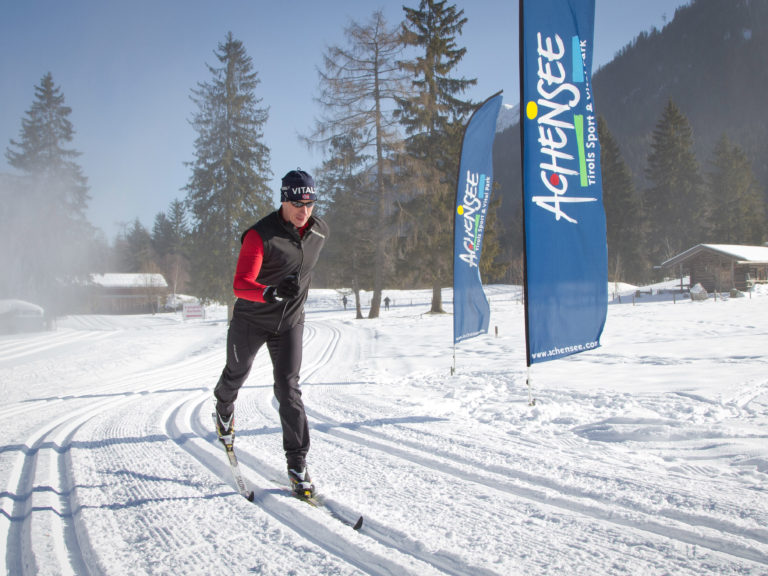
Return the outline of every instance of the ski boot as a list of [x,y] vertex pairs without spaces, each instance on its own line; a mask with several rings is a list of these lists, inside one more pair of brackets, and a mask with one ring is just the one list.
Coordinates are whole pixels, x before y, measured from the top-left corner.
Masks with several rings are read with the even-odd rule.
[[235,434],[234,427],[234,414],[231,414],[227,420],[223,419],[219,413],[215,412],[216,431],[220,442],[226,446],[234,444],[234,438]]
[[299,471],[291,468],[288,469],[288,475],[294,495],[300,498],[307,499],[312,499],[315,494],[315,487],[311,480],[311,479],[306,466]]

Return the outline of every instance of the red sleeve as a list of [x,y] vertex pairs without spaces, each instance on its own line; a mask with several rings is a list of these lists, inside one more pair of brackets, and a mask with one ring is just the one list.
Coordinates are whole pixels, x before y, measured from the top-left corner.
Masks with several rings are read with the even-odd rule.
[[264,253],[263,242],[260,236],[256,230],[249,230],[245,237],[239,255],[233,283],[233,290],[236,297],[257,302],[264,302],[263,293],[266,286],[257,282],[256,279],[261,268]]

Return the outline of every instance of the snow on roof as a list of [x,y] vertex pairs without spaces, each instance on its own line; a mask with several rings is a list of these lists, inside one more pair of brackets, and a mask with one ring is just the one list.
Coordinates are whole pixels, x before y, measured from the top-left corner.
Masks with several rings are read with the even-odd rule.
[[699,244],[665,261],[661,266],[666,267],[680,262],[704,250],[710,250],[735,259],[740,262],[763,263],[768,263],[768,246],[728,245],[730,244]]
[[0,301],[0,314],[8,313],[13,311],[21,313],[25,315],[33,315],[42,316],[44,313],[44,309],[38,305],[26,301],[15,299],[5,299]]
[[736,258],[742,261],[759,262],[768,262],[768,246],[753,246],[735,245],[713,244],[704,244],[703,246]]
[[128,287],[135,288],[154,287],[163,288],[167,288],[167,283],[162,274],[126,273],[109,273],[105,274],[91,274],[91,283],[100,286],[107,288],[124,288]]

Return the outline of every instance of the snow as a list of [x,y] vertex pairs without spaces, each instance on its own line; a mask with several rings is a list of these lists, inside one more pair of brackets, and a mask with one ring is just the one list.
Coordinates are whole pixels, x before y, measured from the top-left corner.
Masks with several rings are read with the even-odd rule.
[[15,299],[0,299],[0,315],[12,313],[28,316],[43,316],[44,312],[43,308],[35,304],[21,300]]
[[[271,391],[271,367],[263,350],[237,403],[237,446],[246,479],[256,492],[254,504],[239,496],[211,427],[211,391],[223,366],[226,332],[225,309],[209,307],[206,320],[182,321],[180,313],[139,316],[75,316],[59,320],[56,332],[0,336],[0,433],[0,544],[7,574],[162,574],[373,575],[768,574],[768,362],[766,355],[768,292],[765,285],[743,298],[711,298],[703,302],[653,295],[612,301],[600,349],[531,367],[533,406],[529,406],[524,355],[523,307],[517,287],[487,286],[492,312],[490,333],[458,345],[453,376],[452,316],[427,314],[431,291],[387,292],[394,303],[376,320],[354,320],[354,309],[343,311],[337,291],[313,290],[308,303],[302,383],[312,434],[309,468],[332,513],[350,520],[365,515],[363,530],[356,532],[326,513],[286,496],[279,421]],[[450,312],[450,289],[443,297]]]
[[723,253],[729,255],[739,258],[744,261],[757,262],[763,263],[768,262],[768,247],[764,246],[725,245],[719,244],[702,244],[704,246]]
[[148,286],[159,287],[168,287],[166,280],[162,274],[138,273],[107,273],[103,274],[91,274],[91,281],[93,284],[107,288],[143,288]]
[[731,245],[719,244],[699,244],[681,253],[662,264],[662,268],[669,263],[683,259],[689,255],[697,253],[706,248],[730,257],[739,259],[746,262],[763,263],[768,262],[768,246],[762,246]]

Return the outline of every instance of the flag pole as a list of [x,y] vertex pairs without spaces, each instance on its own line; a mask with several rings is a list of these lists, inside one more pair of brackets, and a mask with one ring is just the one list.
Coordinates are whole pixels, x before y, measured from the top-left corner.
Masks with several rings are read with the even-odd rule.
[[526,354],[526,384],[528,391],[529,406],[535,406],[535,400],[532,395],[532,386],[531,363],[529,331],[528,292],[526,224],[525,211],[525,167],[524,163],[525,153],[525,137],[524,133],[525,125],[523,117],[525,105],[524,98],[524,82],[525,78],[524,69],[524,0],[519,0],[519,83],[520,97],[519,112],[520,118],[519,122],[520,132],[520,150],[522,205],[523,259],[523,296]]

